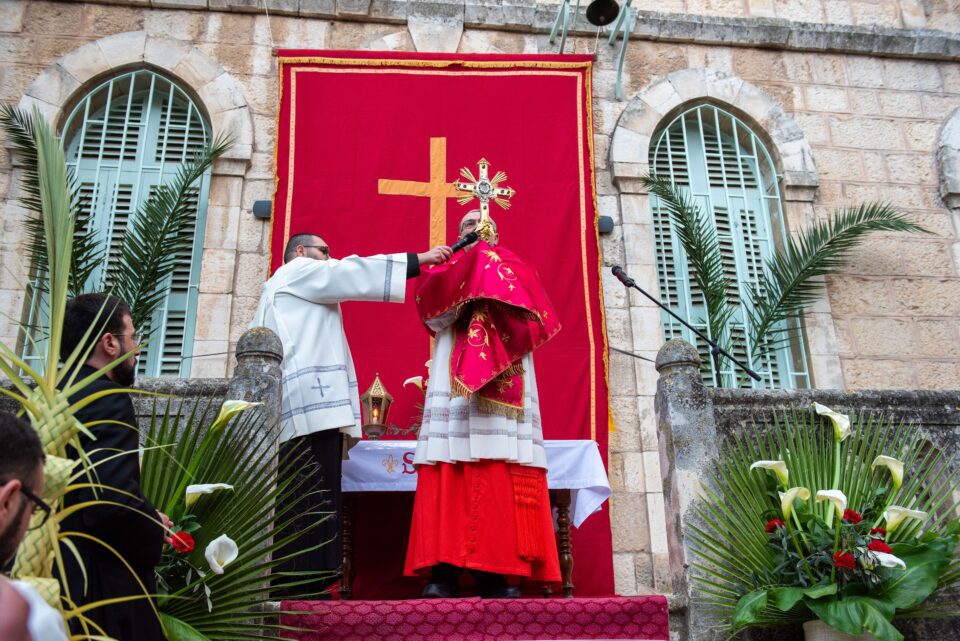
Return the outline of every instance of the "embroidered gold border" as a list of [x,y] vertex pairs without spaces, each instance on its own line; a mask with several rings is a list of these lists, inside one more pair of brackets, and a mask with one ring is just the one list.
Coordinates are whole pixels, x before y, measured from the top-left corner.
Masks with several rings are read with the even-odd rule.
[[[286,195],[284,210],[284,245],[289,238],[294,178],[296,110],[296,82],[298,73],[376,73],[384,71],[417,75],[541,75],[576,76],[578,166],[580,195],[579,200],[581,231],[581,257],[590,359],[590,438],[596,441],[597,427],[596,406],[597,398],[595,339],[589,283],[586,237],[586,179],[583,160],[584,152],[584,123],[585,119],[593,195],[594,225],[598,214],[596,194],[592,122],[592,61],[570,62],[536,61],[476,61],[454,60],[376,59],[324,57],[290,57],[279,59],[280,95],[282,101],[284,86],[284,69],[286,65],[309,64],[335,65],[339,67],[311,67],[291,70],[290,96],[289,142]],[[597,237],[598,265],[598,287],[603,343],[601,355],[604,363],[604,373],[609,395],[609,372],[605,311],[603,307],[602,277],[600,272],[602,261]],[[517,67],[552,71],[482,72],[484,68],[500,69]],[[278,107],[277,124],[277,139],[275,143],[275,163],[278,155],[280,111]],[[271,224],[270,249],[272,262],[273,224]],[[448,67],[462,67],[474,71],[454,71]],[[275,179],[274,199],[279,181],[278,175]],[[414,67],[414,69],[398,69],[394,67]],[[359,69],[344,66],[368,67]],[[588,91],[584,95],[584,85]]]

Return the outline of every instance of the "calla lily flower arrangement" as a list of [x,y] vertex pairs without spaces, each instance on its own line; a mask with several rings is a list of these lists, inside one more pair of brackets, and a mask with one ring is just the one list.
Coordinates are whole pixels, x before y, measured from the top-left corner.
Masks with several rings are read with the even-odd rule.
[[922,445],[917,427],[889,422],[873,414],[852,418],[815,402],[808,413],[782,415],[771,425],[735,436],[712,469],[702,501],[694,507],[697,522],[688,527],[695,559],[693,581],[700,589],[700,600],[734,632],[743,628],[818,620],[846,634],[870,633],[878,641],[900,641],[904,638],[891,622],[895,616],[941,616],[931,595],[960,582],[960,560],[955,556],[960,533],[956,497],[960,474],[943,452]]
[[[279,567],[301,552],[288,552],[284,547],[301,533],[279,538],[275,534],[305,509],[297,498],[281,499],[306,471],[301,460],[280,463],[276,455],[276,435],[268,428],[258,403],[227,399],[221,403],[157,399],[152,414],[142,465],[142,486],[145,494],[173,520],[169,545],[165,547],[157,572],[159,614],[168,641],[211,641],[251,639],[279,639],[279,623],[261,621],[263,606],[272,599],[270,577],[290,581],[311,580],[309,574],[292,578]],[[287,473],[279,474],[279,466],[287,466]],[[303,599],[316,596],[303,591]]]

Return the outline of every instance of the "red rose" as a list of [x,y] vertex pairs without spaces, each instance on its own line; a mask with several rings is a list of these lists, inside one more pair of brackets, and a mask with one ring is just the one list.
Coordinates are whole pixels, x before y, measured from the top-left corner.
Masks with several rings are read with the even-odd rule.
[[191,534],[182,531],[171,534],[171,545],[177,551],[186,553],[192,551],[195,546],[195,542]]
[[768,522],[765,527],[765,531],[768,533],[772,533],[779,527],[785,527],[784,521],[777,519],[773,519]]
[[861,522],[862,518],[860,514],[855,511],[850,509],[846,509],[843,514],[843,519],[853,524],[857,524]]
[[883,528],[878,527],[870,529],[870,533],[872,535],[878,535],[882,537],[886,537],[887,531]]
[[834,554],[833,558],[835,566],[842,569],[847,569],[851,570],[855,568],[855,557],[850,553],[839,551]]
[[867,546],[871,551],[884,553],[891,554],[893,551],[891,547],[884,542],[880,540],[874,540],[869,542]]

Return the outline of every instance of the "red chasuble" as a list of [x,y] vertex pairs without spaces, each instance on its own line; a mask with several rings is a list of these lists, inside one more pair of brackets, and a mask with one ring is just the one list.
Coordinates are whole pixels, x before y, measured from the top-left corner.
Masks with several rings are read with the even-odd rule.
[[450,364],[452,393],[469,398],[476,393],[481,411],[522,418],[523,402],[523,372],[520,359],[545,343],[561,329],[556,313],[534,270],[504,247],[493,247],[480,240],[473,248],[447,263],[424,271],[417,286],[416,299],[421,318],[432,335],[430,321],[449,313],[456,314],[455,342]]

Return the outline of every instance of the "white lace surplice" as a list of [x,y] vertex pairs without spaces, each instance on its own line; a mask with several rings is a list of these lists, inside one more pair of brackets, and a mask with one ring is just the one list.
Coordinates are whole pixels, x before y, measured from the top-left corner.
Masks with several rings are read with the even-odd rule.
[[415,464],[431,464],[441,462],[469,462],[483,459],[502,460],[537,467],[547,468],[532,353],[521,359],[524,369],[524,410],[522,422],[500,415],[479,413],[475,397],[469,401],[460,396],[450,397],[450,360],[454,344],[453,315],[443,315],[430,323],[437,333],[421,428],[414,461]]

